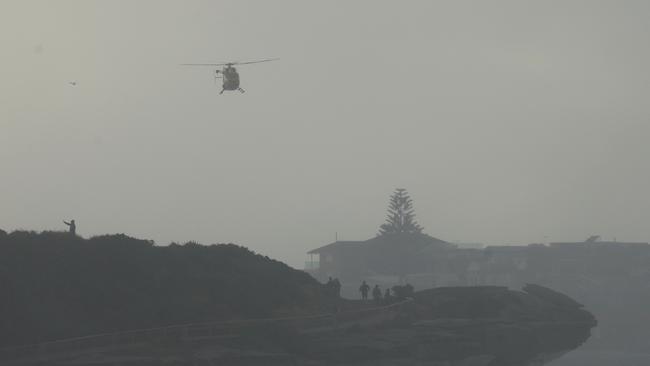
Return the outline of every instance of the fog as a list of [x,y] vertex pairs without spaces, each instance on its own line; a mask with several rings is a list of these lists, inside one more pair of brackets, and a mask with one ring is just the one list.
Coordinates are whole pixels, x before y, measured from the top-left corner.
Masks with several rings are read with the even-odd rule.
[[[81,236],[121,232],[165,245],[173,241],[235,242],[300,268],[308,250],[338,239],[363,240],[374,236],[384,219],[388,197],[396,186],[409,189],[419,221],[427,233],[444,240],[504,244],[581,240],[593,234],[630,241],[649,241],[650,171],[646,168],[650,133],[648,97],[650,90],[649,2],[642,1],[418,1],[404,2],[372,1],[6,1],[0,3],[0,43],[3,61],[0,70],[0,224],[2,229],[65,230],[62,220],[76,219]],[[220,93],[211,68],[180,67],[180,63],[252,60],[279,56],[280,61],[239,67],[245,93]]]

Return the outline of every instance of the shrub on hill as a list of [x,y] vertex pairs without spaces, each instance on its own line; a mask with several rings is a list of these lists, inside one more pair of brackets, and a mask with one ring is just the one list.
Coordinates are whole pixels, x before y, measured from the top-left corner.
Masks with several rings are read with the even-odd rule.
[[152,241],[136,239],[123,235],[107,235],[86,239],[59,232],[36,232],[17,231],[0,237],[0,345],[22,344],[98,333],[182,323],[241,318],[255,318],[323,312],[322,307],[333,301],[324,287],[307,274],[233,244],[224,244],[205,246],[194,243],[157,247]]

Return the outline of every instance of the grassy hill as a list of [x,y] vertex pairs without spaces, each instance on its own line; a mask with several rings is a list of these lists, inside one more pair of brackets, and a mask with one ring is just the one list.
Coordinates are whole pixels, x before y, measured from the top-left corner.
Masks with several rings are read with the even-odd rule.
[[226,319],[255,318],[316,313],[328,310],[335,300],[328,296],[325,287],[304,272],[293,269],[282,263],[254,253],[243,247],[231,244],[223,244],[206,246],[192,243],[162,247],[156,246],[150,241],[131,238],[124,235],[108,235],[85,239],[58,232],[16,232],[0,234],[0,346],[29,343],[98,333],[182,323]]

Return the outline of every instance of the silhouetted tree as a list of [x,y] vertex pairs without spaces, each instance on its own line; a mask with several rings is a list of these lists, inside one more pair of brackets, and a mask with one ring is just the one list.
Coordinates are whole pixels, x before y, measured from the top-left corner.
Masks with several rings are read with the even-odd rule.
[[390,198],[387,218],[385,223],[380,226],[379,235],[403,233],[421,233],[423,228],[417,224],[411,199],[405,188],[397,188]]

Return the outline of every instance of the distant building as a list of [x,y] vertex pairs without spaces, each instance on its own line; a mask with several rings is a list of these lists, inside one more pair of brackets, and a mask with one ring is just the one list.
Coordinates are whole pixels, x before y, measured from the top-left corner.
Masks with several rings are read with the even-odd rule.
[[316,278],[322,281],[330,277],[339,278],[343,284],[343,295],[354,293],[355,283],[367,280],[373,284],[379,284],[383,287],[390,286],[405,282],[426,287],[433,287],[436,283],[436,274],[449,273],[448,264],[441,260],[449,255],[441,253],[456,249],[454,245],[428,235],[419,233],[401,233],[380,235],[364,241],[338,241],[319,247],[308,252],[310,256],[309,267],[305,269]]
[[308,254],[313,258],[314,254],[318,256],[317,260],[312,259],[311,263],[318,263],[310,271],[315,278],[324,279],[329,277],[340,278],[346,278],[360,273],[365,267],[365,260],[363,248],[363,241],[337,241],[309,251]]
[[307,253],[312,257],[305,270],[321,281],[331,277],[340,279],[343,285],[343,296],[355,297],[359,282],[363,280],[386,287],[401,283],[409,282],[419,289],[443,286],[463,286],[496,285],[516,288],[528,283],[547,283],[560,274],[581,273],[586,281],[594,271],[623,271],[635,276],[650,274],[650,247],[649,243],[631,242],[599,241],[596,237],[584,242],[559,242],[548,244],[531,244],[523,246],[488,246],[482,249],[449,243],[425,234],[403,234],[379,235],[364,241],[337,241],[312,250]]
[[560,248],[580,248],[584,249],[589,248],[614,248],[639,249],[644,248],[648,246],[648,242],[629,242],[607,241],[586,241],[584,242],[555,242],[549,243],[549,247]]

